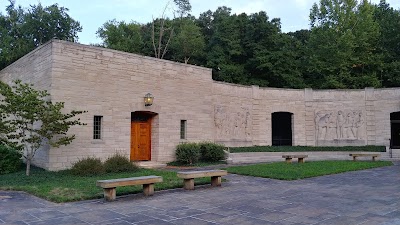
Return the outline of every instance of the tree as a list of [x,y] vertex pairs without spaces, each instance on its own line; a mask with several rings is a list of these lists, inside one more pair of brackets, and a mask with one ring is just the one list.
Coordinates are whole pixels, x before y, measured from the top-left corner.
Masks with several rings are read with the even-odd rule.
[[383,60],[382,69],[379,74],[383,83],[383,86],[387,87],[391,87],[400,86],[400,19],[400,10],[396,10],[391,7],[385,0],[381,0],[379,4],[375,8],[374,17],[380,28],[380,36],[378,44],[378,50],[381,55],[382,53]]
[[78,40],[78,36],[77,33],[82,31],[82,26],[81,28],[80,23],[72,19],[68,14],[68,8],[63,7],[59,7],[57,3],[46,7],[43,7],[40,3],[37,5],[32,5],[25,14],[23,30],[28,38],[32,41],[35,47],[39,46],[53,38],[74,42]]
[[13,62],[27,53],[34,48],[26,37],[23,31],[24,16],[24,12],[21,6],[15,8],[14,2],[10,0],[10,5],[6,9],[6,15],[2,15],[0,12],[0,70]]
[[77,41],[77,33],[82,31],[82,29],[79,23],[71,18],[68,14],[68,8],[60,7],[56,4],[44,8],[41,4],[35,5],[31,5],[27,11],[20,6],[16,6],[14,0],[9,0],[10,5],[6,9],[6,14],[4,15],[0,13],[0,70],[34,49],[36,47],[54,38],[70,41]]
[[76,125],[85,125],[78,120],[71,119],[85,111],[74,111],[65,114],[61,112],[64,107],[64,102],[57,102],[53,103],[49,100],[50,96],[48,92],[35,90],[32,85],[23,83],[18,79],[12,87],[0,81],[0,93],[2,96],[0,103],[0,115],[3,115],[1,123],[11,131],[2,135],[7,137],[9,143],[18,144],[26,161],[26,175],[29,176],[30,172],[30,166],[37,150],[45,145],[49,145],[53,147],[58,147],[62,145],[68,145],[75,139],[75,135],[71,135],[67,134],[70,127]]
[[182,18],[188,15],[191,11],[192,7],[189,1],[190,0],[173,0],[173,1],[175,5],[178,9],[174,11],[176,11],[178,13],[180,18]]
[[[172,23],[168,23],[169,19],[166,18],[166,11],[168,7],[169,3],[169,1],[162,12],[161,18],[155,19],[153,17],[151,38],[153,46],[154,54],[155,58],[163,59],[165,55],[166,54],[171,40],[174,34],[174,27],[170,24]],[[166,38],[165,35],[169,35]],[[169,24],[170,26],[166,26]]]
[[[158,58],[163,59],[169,50],[169,46],[175,34],[175,23],[170,20],[166,17],[166,12],[169,6],[169,1],[165,7],[160,18],[154,19],[153,17],[152,26],[151,38],[155,57]],[[175,0],[173,1],[177,9],[174,10],[174,14],[177,13],[179,14],[181,20],[186,16],[188,16],[191,10],[191,5],[189,0]],[[181,25],[181,31],[183,28]]]
[[201,33],[200,28],[196,25],[194,21],[188,18],[186,18],[180,21],[181,25],[176,35],[171,43],[171,50],[173,53],[173,59],[178,59],[176,60],[182,61],[187,64],[189,60],[193,57],[198,57],[204,54],[204,50],[205,44],[203,36]]
[[112,20],[104,23],[102,27],[98,29],[97,34],[103,41],[103,46],[107,48],[128,52],[133,53],[141,54],[143,51],[144,44],[141,30],[142,26],[135,22],[126,23],[123,21],[119,22],[115,20]]
[[366,0],[359,1],[353,0],[321,0],[319,5],[314,4],[310,13],[311,29],[312,27],[308,45],[307,81],[314,87],[321,88],[362,88],[367,86],[380,87],[380,82],[377,76],[378,67],[381,61],[380,56],[376,50],[376,46],[379,36],[379,26],[373,19],[374,7]]

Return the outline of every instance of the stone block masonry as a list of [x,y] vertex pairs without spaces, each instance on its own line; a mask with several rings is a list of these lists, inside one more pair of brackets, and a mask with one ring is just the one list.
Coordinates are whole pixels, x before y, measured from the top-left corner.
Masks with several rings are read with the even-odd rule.
[[[212,81],[211,69],[147,57],[113,50],[56,40],[52,40],[31,52],[0,72],[0,80],[9,83],[16,79],[33,84],[36,88],[50,91],[52,100],[65,102],[66,111],[75,110],[84,110],[89,111],[79,117],[88,126],[74,127],[69,132],[76,134],[76,138],[71,145],[59,148],[46,147],[40,150],[35,159],[35,165],[52,170],[69,168],[77,160],[89,156],[99,157],[104,160],[117,152],[129,157],[132,153],[131,112],[148,112],[154,115],[151,121],[151,162],[166,162],[174,160],[176,145],[183,142],[212,141],[232,146],[273,145],[273,140],[280,137],[272,132],[272,114],[278,112],[286,112],[291,114],[291,129],[289,133],[292,145],[322,146],[327,145],[388,145],[392,134],[390,117],[391,113],[400,111],[400,88],[378,89],[368,88],[360,90],[329,90],[262,88],[255,86],[245,86]],[[102,116],[101,140],[93,139],[94,116]],[[144,106],[143,97],[150,92],[154,97],[154,104],[148,107]],[[181,139],[181,121],[185,121],[185,138]]]

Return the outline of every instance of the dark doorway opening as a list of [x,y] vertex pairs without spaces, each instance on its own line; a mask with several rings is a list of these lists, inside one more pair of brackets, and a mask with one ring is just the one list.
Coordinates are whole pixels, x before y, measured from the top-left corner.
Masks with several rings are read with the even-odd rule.
[[272,145],[275,146],[292,146],[292,116],[293,114],[289,112],[274,112],[276,113],[272,113]]
[[392,148],[399,149],[400,147],[400,112],[395,112],[390,114],[391,126],[391,132],[390,147]]

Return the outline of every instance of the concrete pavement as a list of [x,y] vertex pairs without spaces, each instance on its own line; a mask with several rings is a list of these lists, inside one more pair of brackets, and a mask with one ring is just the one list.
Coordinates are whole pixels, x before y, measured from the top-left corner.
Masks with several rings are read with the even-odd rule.
[[121,197],[114,202],[105,202],[101,200],[95,200],[61,204],[51,203],[22,192],[10,192],[0,191],[0,224],[27,224],[31,225],[58,224],[63,225],[70,224],[74,225],[85,224],[112,224],[116,225],[131,224],[158,224],[162,225],[173,224],[197,225],[206,224],[238,224],[242,225],[253,224],[273,224],[277,225],[292,224],[337,224],[354,225],[359,224],[368,225],[373,224],[400,225],[400,164],[395,166],[352,172],[294,181],[284,181],[235,175],[231,174],[225,177],[228,181],[223,183],[222,188],[212,188],[208,186],[199,187],[194,191],[186,191],[179,189],[164,191],[157,191],[153,197],[145,197],[140,194]]

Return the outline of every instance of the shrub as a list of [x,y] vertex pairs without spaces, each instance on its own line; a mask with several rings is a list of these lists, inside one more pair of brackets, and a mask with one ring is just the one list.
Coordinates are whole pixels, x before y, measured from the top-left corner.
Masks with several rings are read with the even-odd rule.
[[88,158],[81,159],[75,163],[74,164],[71,170],[72,174],[80,176],[92,176],[102,174],[104,173],[104,168],[103,164],[99,158],[91,157],[86,157]]
[[7,147],[3,145],[0,145],[0,156],[1,154],[0,161],[0,174],[5,174],[15,172],[21,169],[22,165],[22,159],[21,161],[22,154],[18,151]]
[[201,161],[214,162],[226,159],[225,158],[225,155],[224,150],[225,146],[223,145],[210,142],[202,142],[200,144],[199,142],[201,157]]
[[190,165],[197,162],[199,160],[200,156],[200,148],[199,144],[195,143],[180,143],[176,148],[176,160],[179,162],[186,164],[190,164]]
[[125,172],[138,170],[138,168],[135,164],[131,163],[129,159],[126,157],[122,155],[117,153],[106,160],[104,164],[104,168],[107,173],[113,172],[117,173],[118,172]]

